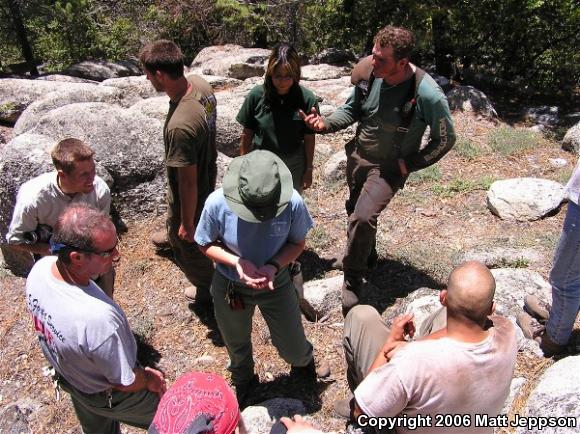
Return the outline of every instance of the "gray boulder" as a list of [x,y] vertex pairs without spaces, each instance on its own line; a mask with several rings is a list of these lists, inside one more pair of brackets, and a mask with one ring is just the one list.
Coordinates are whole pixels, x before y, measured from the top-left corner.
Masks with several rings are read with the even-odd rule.
[[557,182],[545,179],[531,178],[516,178],[505,180],[497,181],[493,183],[487,193],[487,205],[491,212],[502,219],[522,221],[532,221],[537,220],[545,216],[559,207],[564,198],[564,186]]
[[421,330],[426,319],[437,310],[442,307],[439,298],[439,290],[427,288],[419,288],[403,298],[398,298],[395,303],[384,311],[382,315],[387,323],[391,323],[395,317],[407,313],[413,313],[414,317],[415,327],[417,331]]
[[346,175],[346,167],[347,157],[345,151],[341,150],[330,157],[324,166],[323,171],[324,177],[329,180],[336,181],[340,180],[345,179]]
[[148,80],[144,74],[140,76],[136,76],[116,78],[107,79],[100,83],[100,87],[112,87],[121,90],[123,95],[123,105],[127,107],[140,100],[153,97],[160,96],[163,94],[157,92]]
[[270,50],[257,48],[244,48],[240,46],[232,44],[227,44],[222,46],[215,46],[207,47],[201,50],[193,61],[190,67],[192,72],[208,75],[214,75],[234,78],[242,80],[250,77],[261,76],[265,73],[265,64],[270,54]]
[[69,66],[63,73],[64,75],[68,75],[96,81],[103,81],[107,79],[137,75],[141,75],[142,72],[137,62],[126,61],[112,62],[97,60],[88,60]]
[[510,389],[509,394],[506,400],[502,409],[498,414],[506,414],[510,412],[513,403],[515,399],[519,392],[526,383],[526,379],[522,377],[517,377],[512,379],[512,381],[510,385]]
[[580,153],[580,121],[567,131],[562,142],[562,147],[564,150],[576,153]]
[[496,281],[496,290],[494,299],[497,306],[497,312],[502,315],[514,317],[523,310],[523,301],[526,295],[534,295],[551,305],[551,285],[546,281],[542,277],[539,273],[524,269],[499,268],[501,269],[492,269],[491,271]]
[[323,103],[332,105],[337,107],[343,104],[351,94],[353,87],[350,82],[350,77],[343,77],[335,79],[321,80],[310,81],[305,85],[319,97],[323,98]]
[[343,275],[339,275],[329,278],[309,281],[304,284],[304,300],[302,303],[303,310],[307,309],[307,319],[314,321],[318,320],[324,317],[341,305],[341,290],[343,279]]
[[525,109],[523,115],[524,119],[532,123],[546,127],[550,128],[555,126],[560,123],[559,114],[559,107],[555,106],[539,106],[537,107],[530,107]]
[[75,103],[58,108],[41,117],[32,132],[51,137],[56,141],[66,137],[75,137],[84,141],[95,150],[96,157],[112,176],[118,189],[126,189],[151,180],[163,171],[162,155],[163,151],[162,134],[162,122],[135,112],[103,103]]
[[302,80],[310,81],[321,80],[333,79],[337,79],[346,75],[349,75],[349,71],[344,68],[336,66],[325,64],[319,64],[317,65],[307,65],[302,67],[301,70]]
[[274,398],[253,406],[246,407],[241,415],[248,434],[269,434],[272,427],[281,417],[290,417],[299,414],[304,415],[307,410],[302,401],[296,399],[284,398]]
[[461,111],[475,113],[490,118],[497,117],[497,113],[487,96],[479,90],[471,86],[459,86],[447,92],[447,97],[451,111]]
[[[169,108],[169,97],[165,96],[161,96],[144,99],[137,102],[129,108],[129,110],[158,120],[164,122],[166,118]],[[219,106],[218,108],[218,116],[219,114]]]
[[236,120],[236,116],[244,101],[245,96],[245,92],[239,92],[236,88],[236,92],[219,92],[215,94],[218,102],[217,110],[218,114],[217,123],[217,146],[218,150],[231,157],[235,157],[239,155],[239,150],[241,135],[243,128]]
[[24,110],[27,107],[35,101],[54,91],[68,89],[76,84],[53,81],[32,80],[7,78],[8,79],[0,79],[0,121],[13,124]]
[[75,83],[79,83],[98,84],[98,81],[92,80],[60,74],[47,74],[49,75],[44,75],[36,78],[36,80],[55,81],[60,82]]
[[531,248],[521,249],[506,247],[492,247],[494,248],[472,250],[459,255],[455,259],[455,266],[464,262],[473,260],[478,261],[484,264],[489,268],[500,268],[522,266],[526,266],[546,260],[538,251]]
[[[216,91],[217,91],[242,85],[244,81],[234,78],[221,76],[211,75],[203,75],[202,73],[201,77],[205,79],[212,87]],[[187,77],[191,74],[186,74]]]
[[64,106],[75,103],[92,102],[99,102],[113,104],[120,104],[123,99],[123,90],[111,87],[102,87],[91,84],[77,84],[67,85],[66,88],[57,90],[49,93],[35,101],[26,108],[20,116],[14,127],[14,134],[19,135],[32,130],[43,116],[51,111]]
[[326,64],[338,66],[349,66],[355,63],[357,59],[353,52],[350,50],[346,49],[328,48],[317,54],[311,57],[309,61],[312,64]]
[[545,427],[541,430],[537,427],[517,427],[517,434],[530,434],[540,432],[544,434],[564,434],[580,432],[580,414],[578,410],[580,406],[580,356],[570,356],[558,361],[546,370],[542,376],[539,383],[529,397],[522,416],[535,418],[539,416],[551,417],[564,422],[568,421],[568,426]]

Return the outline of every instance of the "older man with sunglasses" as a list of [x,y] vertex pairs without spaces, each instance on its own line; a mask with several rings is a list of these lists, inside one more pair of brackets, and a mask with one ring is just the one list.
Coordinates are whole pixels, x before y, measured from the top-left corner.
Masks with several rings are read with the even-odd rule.
[[26,286],[26,301],[42,351],[54,369],[58,387],[69,393],[83,433],[120,433],[120,422],[146,429],[153,419],[161,396],[167,388],[163,374],[156,370],[140,366],[137,360],[137,346],[126,317],[122,309],[91,280],[91,276],[103,274],[111,270],[114,261],[119,255],[115,227],[107,216],[86,204],[75,204],[66,209],[58,220],[50,244],[53,256],[46,256],[35,263],[27,279]]

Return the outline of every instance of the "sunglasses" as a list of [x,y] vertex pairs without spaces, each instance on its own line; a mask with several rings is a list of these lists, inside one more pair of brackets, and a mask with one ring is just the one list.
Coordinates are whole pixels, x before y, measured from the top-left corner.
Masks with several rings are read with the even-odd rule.
[[63,249],[68,249],[85,253],[99,256],[103,258],[107,258],[113,255],[117,249],[119,244],[119,240],[117,237],[117,241],[112,248],[105,251],[97,251],[88,249],[84,249],[71,245],[60,243],[54,243],[51,238],[50,243],[51,253],[55,253]]

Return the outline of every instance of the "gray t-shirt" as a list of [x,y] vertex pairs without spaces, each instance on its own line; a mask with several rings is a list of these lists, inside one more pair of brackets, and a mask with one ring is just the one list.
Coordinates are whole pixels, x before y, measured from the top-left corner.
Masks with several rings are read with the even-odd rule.
[[[300,242],[304,240],[308,232],[313,226],[313,221],[300,195],[294,190],[290,203],[279,216],[267,221],[259,223],[251,223],[239,218],[227,205],[222,188],[213,192],[207,199],[198,224],[195,235],[195,242],[203,246],[219,241],[237,255],[249,260],[257,267],[261,267],[270,259],[288,242]],[[217,263],[216,267],[218,271],[231,280],[240,281],[236,268]]]
[[129,386],[136,379],[133,370],[136,364],[137,346],[126,317],[120,307],[113,301],[92,281],[86,287],[71,285],[56,278],[52,272],[52,267],[56,260],[55,256],[47,256],[38,261],[31,270],[26,282],[26,297],[27,307],[32,316],[35,330],[45,357],[54,368],[61,375],[74,387],[82,392],[91,394],[110,389],[112,384]]
[[9,244],[24,244],[24,234],[35,230],[39,224],[47,225],[54,228],[59,216],[65,208],[74,203],[86,203],[95,207],[105,213],[109,215],[111,200],[110,191],[104,180],[96,175],[93,182],[94,188],[90,193],[78,193],[72,196],[65,194],[58,186],[56,172],[49,172],[31,179],[23,184],[19,190],[10,226],[6,238]]

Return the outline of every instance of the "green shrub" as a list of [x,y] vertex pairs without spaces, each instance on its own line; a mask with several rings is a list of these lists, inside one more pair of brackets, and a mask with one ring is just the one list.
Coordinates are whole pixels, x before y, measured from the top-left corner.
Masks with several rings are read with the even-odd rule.
[[440,180],[442,176],[440,169],[438,165],[433,165],[424,169],[411,173],[409,177],[407,182],[411,185],[415,185],[424,183],[429,182],[434,182]]
[[524,129],[517,129],[510,127],[500,127],[491,132],[488,138],[488,142],[490,147],[493,151],[505,156],[516,154],[536,146],[540,144],[541,139],[537,134],[532,131]]
[[454,151],[461,157],[467,160],[471,160],[476,158],[484,153],[478,146],[477,144],[465,137],[459,136],[453,148]]

